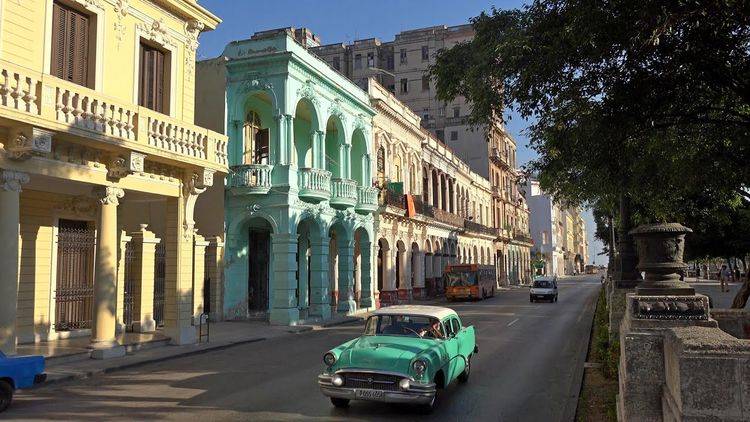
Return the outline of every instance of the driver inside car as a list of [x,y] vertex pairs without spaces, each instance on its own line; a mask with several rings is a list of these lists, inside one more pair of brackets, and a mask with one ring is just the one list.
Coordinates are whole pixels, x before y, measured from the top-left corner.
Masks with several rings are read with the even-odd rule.
[[437,339],[443,339],[444,337],[440,326],[440,322],[437,320],[432,320],[430,324],[422,326],[420,330],[419,335],[422,337],[429,335]]

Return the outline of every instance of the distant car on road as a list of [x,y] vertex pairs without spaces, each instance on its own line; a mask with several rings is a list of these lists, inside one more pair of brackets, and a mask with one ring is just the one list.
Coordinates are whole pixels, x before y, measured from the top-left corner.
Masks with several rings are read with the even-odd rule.
[[593,265],[586,265],[585,268],[585,274],[596,274],[599,270],[599,268],[597,266]]
[[363,335],[340,345],[324,354],[323,359],[325,370],[317,378],[322,393],[337,407],[348,407],[350,400],[360,400],[418,404],[428,413],[434,408],[438,391],[454,381],[467,382],[471,371],[471,359],[478,351],[473,326],[464,326],[455,311],[449,308],[430,306],[403,305],[378,309],[368,318]]
[[530,302],[534,302],[539,299],[544,300],[548,300],[552,302],[557,302],[558,297],[557,276],[552,276],[550,277],[544,276],[535,279],[530,289]]
[[34,385],[46,381],[46,375],[44,371],[45,364],[43,356],[30,356],[8,357],[0,351],[0,413],[8,408],[11,403],[14,391],[18,389],[28,388]]

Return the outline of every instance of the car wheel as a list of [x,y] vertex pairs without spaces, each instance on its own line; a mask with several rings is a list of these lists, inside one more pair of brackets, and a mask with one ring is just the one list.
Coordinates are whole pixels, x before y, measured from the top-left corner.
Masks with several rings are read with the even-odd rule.
[[459,382],[464,383],[468,382],[471,370],[471,356],[469,356],[467,360],[467,365],[465,369],[458,377]]
[[10,384],[6,381],[0,379],[0,412],[2,412],[8,408],[11,403],[13,395],[13,389]]
[[558,301],[558,297],[559,296],[555,295],[554,300],[554,302],[557,302]]
[[347,399],[331,397],[330,399],[332,404],[336,407],[339,408],[345,408],[349,406],[350,399]]
[[530,297],[530,302],[533,303],[534,301],[534,299]]

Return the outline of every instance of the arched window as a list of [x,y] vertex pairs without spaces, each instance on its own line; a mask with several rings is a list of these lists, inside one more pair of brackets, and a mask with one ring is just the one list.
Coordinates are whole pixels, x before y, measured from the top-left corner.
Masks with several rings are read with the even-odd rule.
[[385,147],[381,146],[378,151],[377,156],[377,178],[380,183],[384,183],[385,177]]
[[261,129],[261,121],[259,116],[255,111],[251,111],[247,114],[244,126],[244,141],[243,164],[269,164],[269,129]]

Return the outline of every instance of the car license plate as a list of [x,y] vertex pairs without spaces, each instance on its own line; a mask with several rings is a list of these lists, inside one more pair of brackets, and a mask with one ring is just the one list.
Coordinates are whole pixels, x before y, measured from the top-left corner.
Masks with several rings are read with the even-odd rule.
[[355,397],[361,399],[379,399],[383,398],[384,394],[383,390],[376,390],[360,389],[355,391]]

